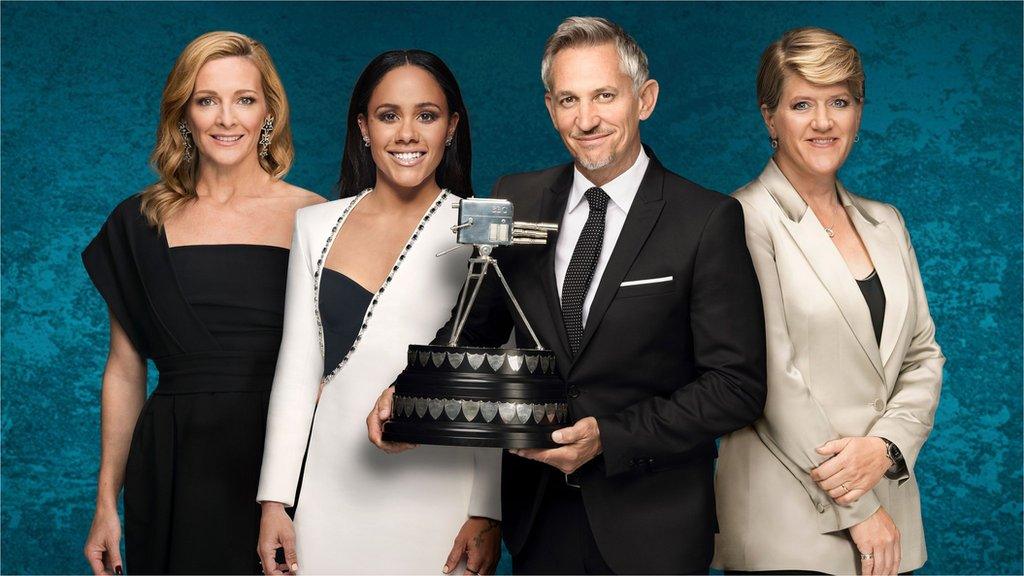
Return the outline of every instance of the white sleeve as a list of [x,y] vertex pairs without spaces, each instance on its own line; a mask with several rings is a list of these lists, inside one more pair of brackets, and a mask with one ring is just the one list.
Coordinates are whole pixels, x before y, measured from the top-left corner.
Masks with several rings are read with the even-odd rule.
[[301,209],[296,215],[291,252],[289,259],[283,332],[270,401],[263,458],[257,500],[281,502],[290,507],[294,502],[298,480],[316,404],[323,367],[314,307],[314,271],[302,238],[303,219]]
[[469,506],[468,516],[475,516],[501,520],[501,459],[502,450],[497,448],[474,448],[473,452],[474,456],[474,473],[472,489]]

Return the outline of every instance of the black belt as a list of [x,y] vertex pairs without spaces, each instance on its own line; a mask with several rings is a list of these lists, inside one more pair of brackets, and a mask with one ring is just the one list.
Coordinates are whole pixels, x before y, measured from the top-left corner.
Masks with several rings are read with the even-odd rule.
[[192,353],[156,358],[154,362],[159,372],[159,382],[154,394],[181,394],[203,392],[254,392],[269,391],[272,386],[277,353],[238,351],[211,351],[213,352]]

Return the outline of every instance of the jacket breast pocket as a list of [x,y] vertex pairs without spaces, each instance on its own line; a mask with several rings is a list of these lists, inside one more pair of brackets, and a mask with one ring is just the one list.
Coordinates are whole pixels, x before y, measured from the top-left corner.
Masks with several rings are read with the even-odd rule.
[[626,298],[664,294],[675,292],[678,286],[676,279],[672,276],[662,276],[662,277],[627,279],[621,283],[616,294],[616,298]]

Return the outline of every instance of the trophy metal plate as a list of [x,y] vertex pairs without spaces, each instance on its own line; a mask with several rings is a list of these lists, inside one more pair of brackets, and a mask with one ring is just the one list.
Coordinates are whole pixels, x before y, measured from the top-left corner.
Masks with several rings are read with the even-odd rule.
[[[452,227],[460,244],[474,244],[478,256],[471,258],[467,279],[461,294],[453,333],[447,346],[409,345],[407,368],[396,379],[391,419],[384,425],[383,440],[419,444],[511,448],[544,448],[557,446],[550,438],[553,431],[569,425],[565,385],[558,372],[554,354],[542,347],[491,253],[495,245],[546,244],[548,232],[558,230],[555,224],[514,222],[512,203],[507,200],[470,198],[459,202],[459,224]],[[485,277],[492,267],[534,341],[536,348],[499,349],[458,346],[458,339]]]

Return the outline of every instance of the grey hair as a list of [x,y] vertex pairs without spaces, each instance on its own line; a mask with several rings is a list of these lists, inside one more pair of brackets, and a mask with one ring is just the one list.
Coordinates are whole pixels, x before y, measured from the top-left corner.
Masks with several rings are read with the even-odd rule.
[[649,77],[648,57],[637,43],[623,28],[607,19],[598,17],[581,17],[575,16],[565,19],[547,41],[541,65],[541,78],[547,92],[551,92],[552,88],[551,67],[555,55],[565,49],[580,46],[594,46],[613,42],[619,55],[621,71],[632,79],[635,94],[639,94],[640,89]]

